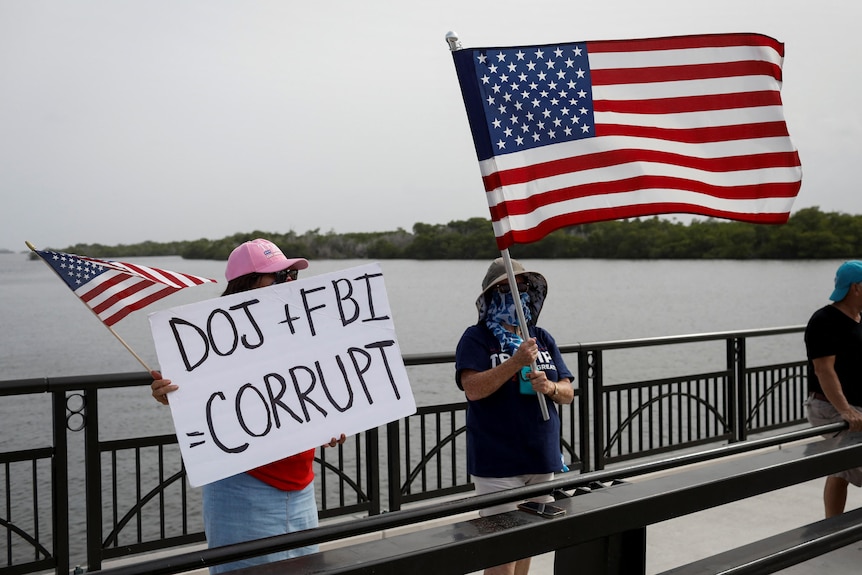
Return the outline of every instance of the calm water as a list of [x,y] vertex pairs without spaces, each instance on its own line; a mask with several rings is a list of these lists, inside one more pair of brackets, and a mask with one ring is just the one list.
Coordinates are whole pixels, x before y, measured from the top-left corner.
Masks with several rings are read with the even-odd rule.
[[[550,283],[549,295],[539,323],[550,330],[561,344],[804,324],[813,310],[827,301],[837,261],[780,262],[776,261],[619,261],[597,260],[525,260],[527,268],[543,273]],[[4,328],[0,348],[0,380],[63,375],[139,371],[141,366],[42,261],[30,261],[22,254],[0,254],[0,324]],[[382,265],[399,341],[404,353],[452,351],[463,329],[476,319],[474,304],[488,261],[439,261],[385,260]],[[217,296],[224,287],[223,262],[186,260],[176,257],[146,258],[140,263],[219,279],[219,284],[186,289],[125,318],[114,329],[151,366],[157,365],[146,313]],[[322,273],[365,263],[357,260],[314,260],[306,273]]]
[[[539,321],[563,344],[788,326],[804,324],[812,312],[827,301],[838,260],[797,262],[542,260],[524,260],[526,268],[541,272],[549,281],[549,295]],[[106,373],[139,372],[144,369],[42,261],[30,261],[22,254],[0,254],[0,380]],[[488,261],[386,261],[381,263],[400,346],[405,354],[452,351],[466,326],[476,321],[475,302]],[[722,368],[724,347],[705,349],[706,343],[672,347],[607,353],[604,360],[605,375],[611,382],[643,379]],[[218,296],[224,287],[223,262],[182,260],[176,257],[138,259],[144,264],[219,279],[219,284],[183,290],[118,322],[114,330],[152,367],[158,367],[146,313]],[[148,387],[100,393],[102,439],[174,432],[168,409],[153,402]],[[0,404],[0,451],[40,447],[50,439],[49,400],[44,396],[5,397]],[[418,406],[464,400],[454,383],[451,364],[408,369]],[[805,354],[800,335],[749,342],[749,362],[797,360]],[[71,519],[72,528],[84,532],[83,481],[79,462],[70,461]],[[366,263],[365,261],[313,261],[305,274],[323,273]],[[81,433],[69,436],[71,452],[81,453]],[[25,500],[15,492],[21,486],[13,481],[12,501]],[[74,561],[83,560],[83,549],[74,549]]]
[[[812,311],[826,302],[838,261],[665,261],[533,260],[522,263],[549,279],[549,295],[539,321],[563,344],[805,324]],[[0,323],[3,327],[0,346],[0,380],[100,373],[140,372],[143,368],[46,265],[20,254],[0,254]],[[404,354],[452,351],[465,327],[476,320],[474,302],[489,262],[386,260],[382,266],[399,342]],[[138,260],[152,266],[219,279],[219,284],[186,289],[128,316],[113,328],[152,368],[158,366],[146,314],[157,310],[218,296],[223,288],[223,262],[184,260],[175,256]],[[606,372],[611,381],[666,376],[686,366],[698,369],[717,369],[693,343],[692,347],[656,348],[640,352],[614,352],[604,359]],[[168,412],[153,402],[147,388],[118,392],[117,405],[107,404],[119,413],[118,431],[173,431]],[[463,400],[463,395],[455,388],[451,364],[410,369],[409,374],[417,404],[424,405]],[[8,398],[0,407],[0,447],[15,446],[46,429],[44,422]],[[794,334],[762,346],[754,339],[748,352],[750,361],[798,359],[805,352],[800,337]],[[305,273],[323,273],[366,263],[362,261],[316,260]],[[710,353],[722,361],[722,353]]]

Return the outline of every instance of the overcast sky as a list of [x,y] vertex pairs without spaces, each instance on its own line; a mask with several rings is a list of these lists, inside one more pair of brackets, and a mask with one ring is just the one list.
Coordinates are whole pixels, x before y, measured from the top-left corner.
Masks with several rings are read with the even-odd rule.
[[793,210],[818,205],[822,210],[862,214],[862,192],[858,183],[862,126],[858,37],[862,3],[844,0],[731,0],[707,2],[692,0],[605,0],[601,2],[480,0],[233,0],[0,0],[0,248],[22,250],[27,239],[39,247],[63,248],[76,243],[110,244],[219,238],[238,232],[383,231],[489,215],[445,33],[456,30],[465,48],[725,32],[758,32],[785,42],[783,98],[787,123],[803,163],[803,186]]

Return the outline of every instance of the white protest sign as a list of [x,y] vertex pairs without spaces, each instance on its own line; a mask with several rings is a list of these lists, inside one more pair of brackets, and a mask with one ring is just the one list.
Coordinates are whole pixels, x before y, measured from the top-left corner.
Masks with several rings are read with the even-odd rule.
[[379,264],[370,264],[151,313],[149,320],[162,375],[180,387],[169,395],[171,414],[191,486],[203,485],[327,443],[342,433],[350,435],[405,417],[417,411],[399,348]]

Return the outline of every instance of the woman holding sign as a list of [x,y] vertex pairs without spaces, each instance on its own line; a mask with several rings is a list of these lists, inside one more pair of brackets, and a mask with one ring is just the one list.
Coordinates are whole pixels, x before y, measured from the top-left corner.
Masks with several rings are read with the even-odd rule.
[[[528,327],[529,334],[519,333],[516,306],[501,257],[490,265],[482,284],[482,291],[477,300],[478,322],[466,330],[459,341],[456,352],[456,383],[467,397],[467,467],[479,495],[549,481],[563,468],[560,445],[560,423],[555,404],[570,404],[573,400],[572,375],[563,360],[553,337],[535,324],[547,294],[547,281],[541,274],[526,271],[519,262],[512,260],[520,301]],[[531,558],[486,569],[485,574],[527,574]],[[516,509],[516,503],[481,510],[480,515],[484,516]],[[537,392],[548,405],[549,420],[544,420],[536,398]],[[534,361],[538,370],[530,370]]]
[[[315,496],[313,464],[315,449],[306,451],[207,485],[202,486],[204,526],[209,547],[217,547],[317,527],[318,519]],[[228,295],[295,280],[299,271],[308,267],[308,262],[302,258],[287,258],[276,245],[266,239],[256,239],[244,243],[233,250],[228,259],[225,276],[229,283],[222,295]],[[315,545],[219,565],[210,568],[210,573],[215,574],[245,567],[312,553],[318,551]],[[152,396],[160,403],[168,405],[168,394],[178,388],[168,379],[163,379],[159,372],[153,371]],[[346,441],[345,434],[337,438],[333,437],[328,445],[333,447]]]

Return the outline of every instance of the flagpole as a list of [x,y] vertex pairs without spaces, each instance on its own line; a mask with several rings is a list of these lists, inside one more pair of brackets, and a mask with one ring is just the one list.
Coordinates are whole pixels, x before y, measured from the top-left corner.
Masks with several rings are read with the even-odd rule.
[[[526,340],[530,337],[527,322],[523,310],[520,297],[515,297],[514,294],[519,294],[517,283],[510,257],[508,247],[500,252],[501,253],[506,271],[511,293],[512,293],[520,329],[522,337]],[[548,421],[549,415],[545,397],[543,394],[536,392],[543,420]],[[530,367],[533,372],[537,372],[537,362],[533,360]]]
[[[512,294],[518,294],[517,284],[514,273],[508,249],[500,250],[504,263],[510,288]],[[529,334],[528,327],[519,296],[518,298],[513,297],[520,330],[521,334],[525,339],[529,338]],[[463,48],[456,32],[450,31],[444,36],[451,52],[455,52]],[[548,422],[549,414],[544,394],[536,393],[543,420]],[[538,371],[536,361],[533,360],[530,367],[533,372]]]
[[[79,298],[76,298],[92,313],[99,319],[99,323],[101,324],[113,334],[117,339],[134,357],[144,368],[149,373],[153,371],[146,363],[128,344],[112,327],[107,325],[99,318],[95,311],[90,308],[84,301]],[[35,253],[36,249],[34,245],[28,241],[25,240],[25,244]],[[38,258],[51,268],[50,269],[60,277],[58,272],[42,258]]]

